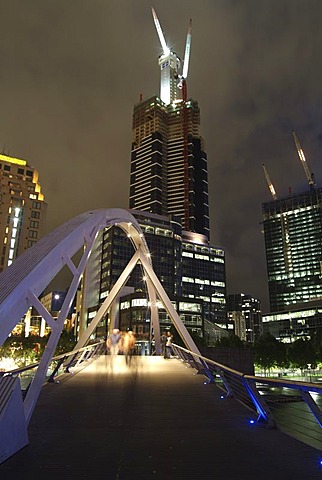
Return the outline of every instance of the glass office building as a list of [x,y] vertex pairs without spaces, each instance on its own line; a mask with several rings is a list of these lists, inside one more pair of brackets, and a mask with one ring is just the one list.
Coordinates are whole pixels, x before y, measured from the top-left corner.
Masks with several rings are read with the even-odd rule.
[[268,280],[270,307],[271,312],[278,312],[287,310],[290,305],[311,301],[322,296],[321,264],[322,260],[322,189],[313,187],[310,191],[265,203],[262,206]]
[[[225,302],[226,287],[225,280],[225,258],[223,249],[212,247],[205,236],[182,230],[180,219],[173,216],[162,216],[140,211],[130,211],[141,226],[151,253],[153,269],[188,329],[197,335],[202,337],[204,333],[204,319],[221,325],[226,323]],[[100,284],[100,302],[106,297],[129,261],[133,254],[133,247],[123,231],[115,225],[103,231],[102,240],[99,244],[102,249]],[[141,267],[137,264],[125,286],[129,290],[120,298],[120,326],[128,328],[132,328],[137,332],[147,334],[149,329],[149,309],[147,303],[147,295],[145,281]],[[170,320],[160,303],[159,308],[161,329],[170,325]]]
[[269,332],[279,340],[285,343],[291,343],[300,338],[313,338],[317,335],[320,335],[322,330],[322,300],[314,302],[308,302],[306,306],[300,304],[296,309],[275,313],[263,314],[263,329],[264,333]]

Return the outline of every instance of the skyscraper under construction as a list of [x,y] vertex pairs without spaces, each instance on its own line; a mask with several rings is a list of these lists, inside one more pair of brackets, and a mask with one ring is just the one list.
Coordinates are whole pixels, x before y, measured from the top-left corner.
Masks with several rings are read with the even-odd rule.
[[187,98],[186,79],[188,74],[188,70],[191,36],[191,20],[189,25],[184,60],[183,64],[177,55],[167,47],[159,22],[153,9],[152,12],[163,51],[159,59],[159,63],[161,71],[160,92],[160,97],[154,96],[135,105],[133,115],[133,122],[132,129],[133,133],[131,163],[130,192],[129,205],[131,209],[146,211],[161,215],[175,215],[181,218],[184,230],[205,234],[209,240],[209,214],[208,191],[207,156],[204,150],[204,143],[200,133],[200,110],[197,102]]
[[294,307],[294,305],[316,300],[322,297],[322,274],[321,270],[322,252],[322,189],[316,187],[313,175],[311,173],[295,133],[293,133],[297,150],[308,180],[309,188],[304,192],[279,199],[268,176],[266,176],[274,201],[263,203],[262,206],[269,291],[270,307],[271,312],[279,312]]
[[[220,248],[212,246],[209,241],[209,217],[207,160],[199,130],[200,124],[200,111],[196,101],[187,100],[186,80],[188,69],[191,35],[191,21],[189,25],[183,65],[177,55],[167,47],[156,15],[153,9],[153,16],[163,51],[159,59],[161,74],[160,96],[155,95],[134,105],[129,206],[133,215],[140,224],[151,253],[153,268],[165,290],[189,330],[198,337],[213,338],[226,334],[226,301],[225,252]],[[99,304],[106,298],[133,254],[133,247],[129,239],[116,224],[103,232],[96,253],[92,258],[94,276],[98,270],[96,263],[101,265],[99,280],[88,273],[86,282],[90,283],[89,292],[94,284],[100,285],[95,298],[85,298],[84,305],[87,309],[87,321],[96,313]],[[121,329],[129,328],[139,335],[151,334],[150,311],[148,302],[146,281],[138,264],[131,274],[119,298],[119,306],[115,308]],[[158,306],[161,328],[171,328],[171,320],[160,301]]]

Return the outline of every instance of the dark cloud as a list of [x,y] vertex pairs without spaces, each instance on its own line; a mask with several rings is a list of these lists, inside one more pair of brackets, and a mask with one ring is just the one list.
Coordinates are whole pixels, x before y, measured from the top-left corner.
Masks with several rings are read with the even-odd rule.
[[[322,90],[321,85],[322,5],[320,0],[200,0],[157,0],[154,4],[167,39],[182,56],[189,19],[193,19],[193,31],[188,93],[200,103],[203,135],[209,160],[212,242],[226,250],[228,289],[229,293],[242,291],[260,297],[268,310],[264,244],[261,228],[261,202],[271,200],[261,166],[265,163],[279,196],[287,195],[289,187],[298,192],[308,186],[295,150],[291,130],[295,129],[317,180],[321,185],[322,174],[319,160],[322,147]],[[150,2],[139,0],[0,0],[1,29],[0,46],[0,148],[5,152],[26,159],[39,170],[41,184],[48,203],[48,231],[82,211],[105,207],[128,207],[132,107],[142,93],[145,98],[159,91],[159,73],[157,59],[160,49],[150,10]]]

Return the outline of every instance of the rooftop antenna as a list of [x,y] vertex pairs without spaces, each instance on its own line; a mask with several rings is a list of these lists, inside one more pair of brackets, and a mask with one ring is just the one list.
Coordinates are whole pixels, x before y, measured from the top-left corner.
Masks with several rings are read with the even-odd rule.
[[298,139],[294,131],[294,130],[292,131],[297,151],[302,164],[308,181],[309,185],[311,189],[314,189],[315,185],[314,175],[310,170],[304,155],[304,153],[302,149]]

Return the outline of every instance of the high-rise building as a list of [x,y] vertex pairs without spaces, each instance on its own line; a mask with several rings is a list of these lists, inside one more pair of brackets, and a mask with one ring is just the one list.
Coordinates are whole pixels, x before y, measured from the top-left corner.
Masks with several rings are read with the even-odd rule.
[[232,319],[236,326],[236,319],[240,319],[239,313],[243,316],[245,324],[243,339],[252,343],[262,334],[262,317],[260,300],[256,299],[250,295],[242,293],[232,294],[228,295],[227,306],[228,318]]
[[322,251],[322,189],[311,186],[310,190],[302,193],[264,203],[262,206],[268,280],[270,307],[271,312],[278,312],[286,310],[292,305],[310,301],[322,297],[322,275],[321,271]]
[[37,241],[42,236],[47,207],[38,179],[38,173],[36,169],[28,164],[27,161],[1,154],[0,157],[0,240],[1,244],[0,259],[0,272],[12,263],[14,259]]
[[[196,101],[190,100],[186,102],[178,101],[166,106],[156,95],[135,105],[133,116],[133,136],[131,162],[130,191],[129,205],[131,209],[148,211],[162,215],[174,215],[179,216],[185,229],[206,235],[209,239],[209,215],[208,192],[207,156],[204,150],[204,142],[199,132],[200,120],[200,111]],[[187,170],[184,155],[185,145],[187,149]]]
[[[134,105],[133,117],[129,207],[141,227],[151,253],[153,268],[164,288],[187,328],[197,336],[202,337],[208,325],[208,336],[219,338],[226,333],[226,298],[225,255],[223,249],[211,245],[209,241],[209,219],[207,157],[204,151],[204,143],[200,133],[200,110],[197,102],[186,97],[186,79],[191,37],[191,23],[188,30],[185,58],[182,69],[179,57],[167,47],[154,10],[153,14],[163,51],[159,59],[161,72],[160,97],[155,95]],[[83,301],[84,311],[88,313],[87,322],[94,316],[99,305],[109,293],[133,254],[133,249],[127,237],[119,227],[114,226],[105,230],[99,238],[92,260],[93,268],[89,265],[87,277],[88,287]],[[147,300],[145,283],[140,266],[136,266],[119,298],[117,314],[120,326],[147,335],[150,329],[150,314]],[[160,304],[158,308],[161,327],[170,327],[170,318]],[[99,285],[97,297],[88,299],[93,286]],[[99,328],[103,332],[106,327],[102,324]],[[100,280],[95,274],[100,269]]]
[[131,209],[148,211],[162,215],[175,215],[180,217],[184,229],[206,235],[209,240],[209,214],[208,191],[207,156],[204,150],[204,142],[200,134],[200,110],[197,102],[191,99],[187,99],[186,80],[188,69],[191,35],[191,22],[189,26],[184,60],[181,73],[182,64],[179,57],[167,47],[159,22],[153,9],[153,15],[163,52],[159,57],[160,73],[160,98],[156,95],[135,105],[133,115],[132,132],[133,136],[132,144],[130,188],[130,198],[129,205]]

